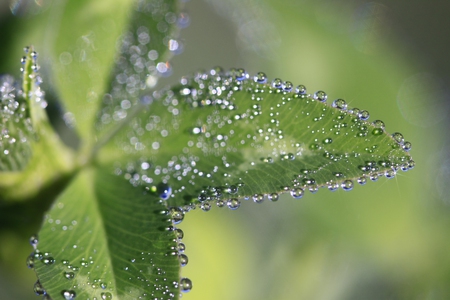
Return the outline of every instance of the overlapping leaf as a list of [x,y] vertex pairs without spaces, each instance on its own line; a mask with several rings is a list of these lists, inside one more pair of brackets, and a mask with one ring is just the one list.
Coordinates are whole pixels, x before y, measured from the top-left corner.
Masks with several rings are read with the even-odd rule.
[[250,80],[244,70],[234,70],[226,74],[217,69],[208,73],[200,73],[191,78],[183,78],[180,85],[159,95],[158,99],[148,98],[150,105],[102,151],[99,157],[102,163],[115,164],[115,171],[136,186],[144,185],[161,197],[168,200],[171,206],[180,206],[200,201],[205,210],[209,209],[211,202],[235,208],[239,207],[239,198],[253,197],[254,201],[259,202],[267,198],[277,201],[279,193],[287,192],[296,198],[301,198],[306,190],[314,192],[323,187],[333,190],[341,187],[346,190],[352,189],[355,180],[362,184],[369,180],[377,180],[379,176],[393,177],[397,171],[410,169],[415,165],[407,151],[412,147],[399,132],[392,135],[385,132],[383,121],[368,122],[369,113],[355,108],[349,109],[343,99],[337,99],[332,105],[326,104],[326,94],[320,91],[310,96],[302,85],[294,90],[292,84],[277,79],[271,84],[267,84],[265,75],[261,73]]
[[180,263],[178,257],[177,233],[180,238],[180,232],[173,229],[165,207],[158,199],[141,188],[135,188],[122,178],[101,170],[85,169],[79,173],[71,184],[58,199],[45,217],[44,223],[39,235],[39,244],[29,260],[29,264],[34,264],[39,280],[35,288],[42,294],[46,293],[53,299],[110,299],[136,299],[148,297],[152,299],[178,299],[179,273]]

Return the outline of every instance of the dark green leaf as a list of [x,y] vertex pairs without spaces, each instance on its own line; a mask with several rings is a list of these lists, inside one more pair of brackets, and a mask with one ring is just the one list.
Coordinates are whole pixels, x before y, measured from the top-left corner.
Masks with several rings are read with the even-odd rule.
[[116,172],[136,186],[146,186],[158,196],[169,199],[170,206],[178,206],[200,201],[206,211],[214,201],[220,206],[226,204],[233,209],[239,207],[239,199],[253,197],[254,201],[259,202],[266,198],[276,201],[279,193],[289,193],[296,198],[301,198],[306,190],[314,192],[321,188],[351,190],[355,181],[362,183],[383,176],[391,178],[401,169],[406,170],[413,167],[414,163],[407,151],[411,147],[409,142],[405,142],[401,134],[392,135],[384,132],[384,124],[380,121],[368,122],[368,112],[354,108],[350,110],[344,100],[337,100],[331,105],[325,103],[326,93],[318,91],[311,97],[301,85],[295,90],[290,82],[283,82],[277,79],[271,84],[264,83],[265,75],[261,73],[250,80],[244,70],[233,70],[225,75],[219,70],[213,70],[209,73],[201,73],[192,78],[182,78],[181,85],[162,93],[158,99],[149,98],[152,103],[100,153],[100,160],[104,163],[116,163]]
[[34,266],[41,285],[53,299],[64,299],[63,294],[75,294],[77,299],[112,299],[137,299],[141,297],[164,299],[178,299],[178,287],[180,263],[178,257],[177,239],[165,206],[161,201],[141,188],[135,188],[122,178],[103,171],[88,168],[80,172],[71,184],[56,201],[50,211],[46,214],[43,226],[39,234],[39,244],[34,253]]

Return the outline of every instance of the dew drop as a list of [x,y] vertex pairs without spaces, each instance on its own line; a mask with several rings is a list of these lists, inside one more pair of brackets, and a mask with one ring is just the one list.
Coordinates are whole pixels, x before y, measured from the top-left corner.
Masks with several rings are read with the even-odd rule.
[[180,254],[179,257],[181,267],[183,267],[187,265],[188,263],[188,257],[184,254]]
[[306,94],[307,90],[305,86],[303,85],[298,85],[296,88],[296,93],[299,94],[303,95]]
[[235,79],[239,81],[242,81],[248,78],[248,74],[244,69],[240,68],[235,71]]
[[71,290],[63,290],[61,293],[61,294],[64,298],[66,300],[74,300],[76,298],[76,294],[75,291]]
[[172,207],[171,209],[170,207],[169,213],[171,217],[173,225],[174,224],[178,224],[182,222],[184,218],[184,213],[181,208],[177,207]]
[[101,299],[106,300],[108,300],[113,299],[113,298],[112,294],[108,292],[103,292],[105,293],[101,293]]
[[180,281],[180,287],[181,291],[185,293],[191,291],[192,287],[193,287],[192,282],[189,278],[182,278]]
[[372,134],[376,136],[382,135],[383,133],[383,129],[381,128],[375,128],[372,130]]
[[323,91],[316,91],[313,96],[314,99],[319,101],[324,102],[327,100],[327,94]]
[[37,235],[34,235],[30,237],[30,241],[31,247],[32,245],[35,250],[38,244],[38,239]]
[[179,252],[180,253],[184,252],[186,248],[185,244],[183,243],[178,243],[177,247]]
[[337,99],[333,101],[332,106],[339,109],[344,110],[348,109],[347,108],[347,104],[345,100],[343,99]]
[[177,228],[176,230],[175,228],[175,234],[178,239],[183,239],[184,235],[184,231],[183,233],[182,229]]
[[385,173],[385,176],[386,178],[391,179],[395,177],[396,173],[394,169],[389,169],[391,170],[387,170]]
[[384,130],[385,126],[384,122],[380,120],[375,120],[373,123],[374,126],[376,127]]
[[360,177],[357,179],[357,182],[361,185],[365,185],[367,182],[367,178],[364,176]]
[[275,202],[279,200],[279,195],[276,193],[272,193],[268,195],[268,199],[273,202]]
[[63,274],[66,279],[73,279],[75,276],[76,275],[72,272],[64,272],[64,274]]
[[252,200],[256,203],[262,203],[264,200],[264,195],[260,194],[255,194],[252,196]]
[[409,151],[411,150],[412,146],[412,144],[410,142],[406,141],[405,143],[404,141],[403,148],[404,150],[408,152]]
[[402,134],[398,132],[394,133],[393,132],[392,136],[395,141],[400,144],[403,144],[404,142],[404,138]]
[[26,263],[28,268],[29,268],[33,269],[35,264],[34,259],[35,261],[34,253],[31,253],[27,258]]
[[203,202],[207,200],[207,195],[203,193],[201,193],[201,195],[200,193],[198,197],[197,197],[200,202]]
[[232,185],[228,187],[227,192],[230,194],[236,194],[238,191],[238,187],[234,185]]
[[263,84],[267,82],[267,78],[266,74],[262,72],[258,72],[254,77],[254,81],[257,83]]
[[359,115],[358,115],[361,120],[365,120],[364,121],[369,119],[370,115],[368,111],[367,110],[363,110],[361,111],[360,111]]
[[332,139],[331,138],[328,138],[324,139],[323,143],[326,144],[331,144],[332,143]]
[[227,205],[229,209],[234,210],[238,209],[240,207],[240,203],[239,199],[236,198],[232,198],[227,201]]
[[44,257],[42,260],[42,262],[46,265],[50,265],[54,263],[55,261],[56,260],[52,257]]
[[45,289],[44,289],[39,280],[38,279],[34,285],[34,291],[36,295],[45,295],[46,293]]
[[293,88],[293,86],[292,82],[288,81],[284,82],[283,86],[283,90],[286,92],[291,92]]
[[299,199],[303,197],[304,191],[302,188],[295,188],[290,191],[291,196],[296,199]]
[[170,196],[172,193],[172,188],[168,185],[163,183],[159,183],[157,187],[157,192],[159,196],[162,200],[167,200]]
[[276,79],[273,79],[272,83],[272,87],[277,89],[281,89],[283,85],[283,81],[279,78],[274,78]]
[[206,212],[207,212],[211,210],[211,204],[208,202],[205,202],[201,203],[201,209]]
[[341,186],[344,191],[348,191],[352,190],[354,185],[352,180],[346,180],[342,182]]

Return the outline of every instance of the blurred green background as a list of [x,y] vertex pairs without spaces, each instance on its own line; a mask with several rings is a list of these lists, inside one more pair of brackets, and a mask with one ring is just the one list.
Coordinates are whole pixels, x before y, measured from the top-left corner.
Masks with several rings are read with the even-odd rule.
[[[182,31],[185,52],[173,59],[174,75],[162,83],[174,82],[182,75],[219,65],[225,68],[244,67],[252,74],[262,70],[271,78],[277,77],[307,86],[310,93],[323,88],[331,99],[344,98],[353,107],[370,110],[371,120],[383,119],[389,132],[400,131],[413,145],[412,154],[417,168],[407,173],[399,172],[395,179],[381,178],[378,182],[356,187],[352,192],[320,190],[316,195],[308,194],[299,201],[286,196],[276,203],[244,203],[238,211],[214,208],[208,214],[198,210],[187,214],[182,224],[189,263],[182,271],[182,275],[192,279],[195,288],[182,299],[450,299],[450,166],[448,129],[450,62],[448,58],[450,22],[446,15],[450,7],[445,1],[383,1],[371,2],[356,0],[259,0],[193,0],[185,4],[192,24]],[[35,274],[25,266],[25,259],[31,251],[27,238],[38,230],[39,216],[30,219],[23,206],[18,205],[13,209],[0,205],[0,299],[36,299],[32,292]],[[35,1],[14,16],[10,9],[11,2],[2,0],[0,7],[0,73],[10,73],[19,76],[19,62],[23,45],[34,44],[41,55],[42,72],[45,81],[46,66],[43,24],[48,22],[46,12],[53,3],[49,0]],[[56,117],[55,122],[66,135],[63,122]],[[3,220],[18,219],[14,225]]]

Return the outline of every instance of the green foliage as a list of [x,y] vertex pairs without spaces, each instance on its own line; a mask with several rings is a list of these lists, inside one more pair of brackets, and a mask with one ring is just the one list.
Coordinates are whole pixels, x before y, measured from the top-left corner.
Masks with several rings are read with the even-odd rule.
[[[180,277],[180,267],[187,263],[182,242],[183,232],[172,226],[179,224],[188,212],[198,207],[207,212],[214,205],[238,209],[244,199],[259,203],[266,199],[276,202],[283,193],[299,199],[308,191],[315,193],[319,188],[351,190],[356,182],[363,184],[382,176],[393,178],[398,170],[407,171],[415,166],[408,152],[412,145],[399,133],[387,134],[383,121],[370,121],[368,111],[349,107],[341,98],[327,105],[327,95],[321,91],[309,95],[304,86],[294,87],[291,82],[278,80],[269,83],[264,72],[251,77],[242,69],[226,71],[217,68],[180,79],[182,83],[158,91],[154,89],[159,78],[170,73],[169,59],[180,48],[177,34],[184,21],[178,1],[114,1],[114,5],[87,1],[56,4],[49,14],[59,22],[49,36],[52,86],[65,110],[69,125],[75,128],[84,146],[76,152],[64,146],[50,124],[45,114],[35,51],[31,49],[24,60],[23,85],[21,92],[10,77],[2,77],[2,100],[12,104],[18,98],[17,120],[2,113],[2,130],[7,129],[7,137],[2,133],[2,147],[11,139],[10,135],[21,141],[20,147],[4,148],[10,156],[2,157],[0,178],[1,200],[29,200],[46,188],[61,189],[45,217],[37,237],[31,238],[34,249],[27,262],[35,270],[39,280],[35,286],[35,293],[58,299],[88,298],[119,299],[146,297],[178,300],[180,291],[188,291],[193,287],[189,279]],[[110,14],[117,17],[111,23]]]

